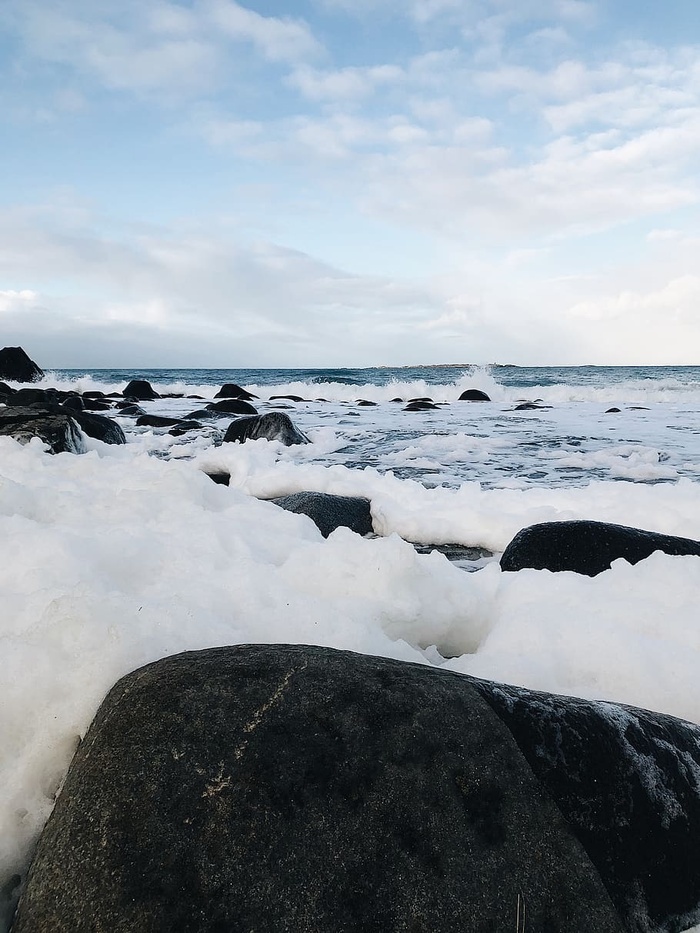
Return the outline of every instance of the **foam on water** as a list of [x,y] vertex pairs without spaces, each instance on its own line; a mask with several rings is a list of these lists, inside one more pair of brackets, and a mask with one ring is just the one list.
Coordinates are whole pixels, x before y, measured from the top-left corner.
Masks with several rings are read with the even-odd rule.
[[[37,440],[24,447],[0,437],[0,535],[8,543],[0,567],[3,714],[0,726],[0,887],[9,892],[3,912],[6,924],[13,896],[12,875],[21,875],[75,748],[105,693],[121,675],[159,657],[188,649],[249,642],[289,642],[325,645],[424,663],[529,687],[649,707],[700,722],[700,630],[697,624],[700,560],[656,554],[634,567],[621,560],[596,578],[528,570],[504,575],[495,560],[467,575],[438,553],[420,554],[407,542],[455,543],[501,551],[520,528],[541,521],[589,517],[700,539],[698,414],[700,399],[655,402],[651,410],[606,415],[598,400],[561,401],[550,411],[511,412],[510,387],[494,402],[476,405],[454,402],[463,383],[345,384],[294,381],[246,384],[261,395],[260,412],[276,406],[263,400],[275,393],[330,400],[293,404],[289,415],[313,439],[309,446],[287,448],[270,441],[214,446],[210,434],[188,440],[119,420],[129,431],[129,445],[115,448],[90,439],[88,454],[49,456]],[[311,520],[260,500],[307,489],[370,497],[376,538],[364,539],[342,528],[324,540]],[[387,400],[395,395],[438,395],[449,387],[452,404],[436,412],[407,412]],[[213,397],[219,384],[165,377],[158,389]],[[119,391],[126,380],[101,381],[84,374],[45,384]],[[148,410],[186,413],[199,403],[190,398],[143,403]],[[214,485],[203,471],[228,470],[231,486]],[[356,408],[354,399],[381,393],[377,407]]]

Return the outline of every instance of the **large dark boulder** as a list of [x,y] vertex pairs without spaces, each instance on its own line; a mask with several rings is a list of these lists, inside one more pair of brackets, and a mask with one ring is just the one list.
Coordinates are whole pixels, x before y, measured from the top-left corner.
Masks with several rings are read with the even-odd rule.
[[22,347],[5,347],[0,350],[0,379],[23,383],[37,381],[44,377],[44,372],[26,353]]
[[362,497],[352,497],[335,495],[324,493],[305,491],[270,500],[280,507],[293,512],[308,515],[326,538],[339,527],[344,526],[361,535],[372,533],[373,527],[369,499]]
[[97,414],[77,411],[71,412],[71,416],[76,420],[84,433],[107,444],[117,445],[126,444],[126,437],[120,425],[112,419]]
[[[641,711],[532,694],[417,665],[306,646],[247,646],[188,653],[161,660],[122,679],[107,696],[78,752],[38,846],[12,933],[86,933],[102,929],[111,933],[212,933],[353,933],[378,930],[394,933],[530,933],[670,933],[697,919],[700,896],[700,817],[696,779],[700,759],[698,727]],[[599,819],[610,820],[601,843],[586,848],[589,827]],[[618,844],[615,826],[644,841],[637,849]],[[530,700],[547,715],[518,716],[517,704]],[[631,827],[630,814],[639,807],[640,821]],[[572,701],[581,715],[566,719]]]
[[700,542],[689,539],[603,522],[580,520],[536,524],[521,530],[508,545],[499,562],[504,571],[517,571],[524,568],[545,569],[552,571],[572,571],[590,576],[594,576],[610,568],[612,561],[622,557],[633,565],[659,550],[672,555],[700,555]]
[[477,389],[468,389],[461,393],[459,397],[459,401],[491,401],[491,400],[487,393]]
[[149,382],[145,380],[131,380],[124,389],[122,394],[125,398],[134,399],[138,401],[145,400],[154,400],[160,398],[159,394],[155,391]]
[[34,437],[38,437],[48,446],[51,453],[71,452],[76,453],[83,453],[87,450],[76,420],[78,413],[64,411],[57,406],[43,409],[39,407],[13,407],[0,407],[0,435],[10,435],[21,443],[27,443]]
[[250,401],[257,398],[258,396],[252,394],[237,384],[228,383],[223,385],[215,395],[214,398],[235,398]]
[[223,438],[224,442],[241,442],[262,438],[270,440],[278,440],[286,446],[309,443],[309,439],[300,431],[296,427],[286,413],[276,411],[253,417],[241,418],[230,423]]

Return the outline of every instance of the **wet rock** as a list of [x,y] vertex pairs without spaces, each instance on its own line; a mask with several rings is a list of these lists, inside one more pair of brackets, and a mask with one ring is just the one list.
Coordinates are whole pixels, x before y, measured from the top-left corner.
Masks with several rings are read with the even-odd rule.
[[223,385],[215,395],[214,398],[235,398],[250,401],[259,397],[252,394],[237,384],[228,383]]
[[459,396],[459,401],[485,401],[483,402],[491,401],[490,397],[483,391],[476,389],[468,389]]
[[149,382],[145,380],[131,380],[127,385],[123,391],[124,398],[139,400],[154,400],[160,398],[159,394],[155,391]]
[[225,400],[207,405],[206,408],[211,411],[221,413],[240,414],[245,415],[250,414],[255,415],[258,413],[255,407],[245,400],[241,399],[227,399]]
[[85,442],[74,416],[58,408],[51,410],[28,406],[20,407],[8,407],[0,408],[0,435],[10,435],[24,445],[36,436],[48,445],[50,453],[82,453],[86,451]]
[[198,421],[192,420],[185,420],[170,428],[170,429],[167,433],[173,436],[180,436],[195,430],[201,430],[203,426]]
[[289,416],[281,412],[270,412],[259,416],[238,419],[230,423],[224,436],[224,442],[241,442],[262,438],[270,440],[278,440],[287,446],[310,443],[308,438],[294,425]]
[[356,401],[357,406],[370,407],[376,407],[377,403],[373,401],[364,399],[360,399]]
[[418,411],[435,410],[440,409],[438,405],[429,401],[414,401],[407,404],[403,409],[403,411]]
[[84,433],[107,444],[116,445],[126,444],[126,437],[120,425],[113,420],[104,416],[84,411],[78,411],[71,414]]
[[621,413],[621,409],[618,407],[611,407],[604,412],[607,413]]
[[478,933],[507,931],[561,933],[676,933],[700,921],[700,800],[696,775],[700,770],[700,728],[670,717],[631,708],[537,693],[412,664],[310,646],[267,645],[209,649],[163,659],[123,678],[107,696],[75,757],[53,813],[40,840],[15,920],[13,933],[86,933],[97,930],[137,933],[236,931],[331,933],[384,930],[396,933]]
[[0,350],[0,379],[23,383],[39,381],[45,375],[43,371],[26,353],[22,347],[5,347]]
[[296,402],[303,402],[304,400],[303,398],[297,395],[274,395],[270,396],[270,400],[288,400]]
[[524,568],[545,569],[552,571],[571,571],[590,576],[594,576],[610,568],[611,562],[621,557],[633,565],[658,551],[673,555],[700,555],[700,543],[694,540],[608,523],[582,520],[545,523],[534,525],[521,530],[508,545],[499,561],[503,571],[517,571]]
[[136,426],[161,427],[171,427],[180,424],[182,419],[163,416],[152,414],[143,414],[138,417],[136,421]]
[[369,499],[362,497],[352,497],[305,491],[270,500],[280,507],[293,512],[308,515],[326,538],[339,527],[347,527],[360,535],[372,533],[373,529]]
[[120,402],[116,406],[119,410],[119,414],[126,416],[139,416],[147,414],[140,406],[134,403],[126,402]]

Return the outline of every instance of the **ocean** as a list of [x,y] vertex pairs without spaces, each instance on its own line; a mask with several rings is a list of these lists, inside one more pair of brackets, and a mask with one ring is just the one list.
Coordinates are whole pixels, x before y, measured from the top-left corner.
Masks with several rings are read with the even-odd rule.
[[[3,717],[0,721],[0,878],[6,923],[31,851],[75,748],[107,690],[126,672],[168,654],[216,645],[284,642],[325,645],[426,664],[531,688],[646,707],[700,723],[699,560],[656,553],[635,567],[621,560],[596,578],[531,570],[502,574],[497,558],[519,529],[538,522],[581,518],[608,521],[700,539],[700,367],[472,367],[467,365],[333,370],[55,370],[39,385],[118,393],[131,378],[146,378],[164,398],[140,404],[150,413],[185,415],[211,400],[222,383],[235,382],[253,392],[258,411],[284,410],[312,442],[295,448],[262,439],[241,445],[220,443],[229,415],[205,424],[201,431],[174,437],[164,428],[135,427],[134,419],[113,413],[128,435],[125,447],[88,439],[88,453],[49,455],[37,439],[23,447],[9,437],[0,437],[0,532],[5,546],[0,567]],[[282,510],[266,499],[304,490],[368,497],[376,534],[363,538],[342,527],[325,540],[307,517]],[[433,546],[478,550],[477,556],[452,561]],[[405,411],[407,400],[428,397],[438,406],[424,411]],[[469,387],[485,391],[488,402],[458,401]],[[230,486],[216,485],[206,473],[228,471]]]

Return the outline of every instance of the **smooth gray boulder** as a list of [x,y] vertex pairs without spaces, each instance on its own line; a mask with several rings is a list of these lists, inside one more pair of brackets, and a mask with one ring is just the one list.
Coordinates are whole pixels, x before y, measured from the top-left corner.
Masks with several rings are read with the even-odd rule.
[[53,813],[40,840],[16,916],[13,933],[168,933],[179,930],[191,933],[353,933],[378,930],[394,933],[523,933],[676,933],[700,921],[700,728],[674,718],[627,707],[542,694],[417,665],[311,646],[267,645],[208,649],[163,659],[124,677],[107,696],[75,757]]
[[27,354],[22,347],[5,347],[0,350],[0,379],[23,383],[39,381],[45,375],[43,371]]
[[361,535],[372,533],[373,527],[370,509],[371,502],[368,498],[342,496],[316,492],[305,491],[269,500],[288,511],[308,515],[326,538],[339,527],[344,526]]
[[77,421],[78,413],[65,411],[56,406],[52,409],[36,407],[9,407],[0,407],[0,435],[10,435],[21,443],[28,443],[32,438],[37,437],[47,444],[51,453],[69,452],[74,453],[84,453],[87,449]]
[[700,555],[700,541],[603,522],[580,520],[543,523],[527,527],[518,532],[506,548],[500,560],[500,566],[505,571],[517,571],[524,568],[545,569],[555,572],[571,571],[590,576],[594,576],[610,568],[612,561],[622,558],[634,565],[658,550],[671,555]]
[[275,411],[261,415],[236,419],[230,423],[223,438],[223,442],[238,442],[243,443],[247,440],[252,440],[263,438],[270,440],[278,440],[286,446],[310,443],[308,438],[293,423],[285,413]]

